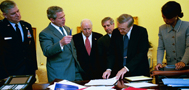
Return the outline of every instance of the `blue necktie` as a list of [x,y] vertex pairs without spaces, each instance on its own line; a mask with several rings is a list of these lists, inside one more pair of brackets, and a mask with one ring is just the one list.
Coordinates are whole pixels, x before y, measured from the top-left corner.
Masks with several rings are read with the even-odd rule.
[[128,40],[129,42],[128,38],[127,33],[124,37],[123,50],[123,66],[127,65],[126,64],[127,54],[128,44]]
[[59,28],[62,32],[63,36],[65,36],[64,32],[62,27],[59,27]]

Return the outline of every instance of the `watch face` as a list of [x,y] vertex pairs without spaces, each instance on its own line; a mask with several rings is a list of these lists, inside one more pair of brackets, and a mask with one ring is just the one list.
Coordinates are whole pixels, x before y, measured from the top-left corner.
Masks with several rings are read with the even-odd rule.
[[27,82],[28,77],[13,77],[9,84],[23,84]]

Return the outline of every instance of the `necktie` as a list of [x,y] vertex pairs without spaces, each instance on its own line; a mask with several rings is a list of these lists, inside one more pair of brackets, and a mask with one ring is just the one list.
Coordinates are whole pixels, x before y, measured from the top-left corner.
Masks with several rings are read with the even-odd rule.
[[126,64],[127,55],[128,43],[129,40],[128,39],[127,33],[124,37],[124,41],[123,46],[124,44],[123,49],[123,66],[127,65]]
[[59,27],[59,28],[61,31],[63,35],[64,37],[65,35],[62,27]]
[[90,43],[88,37],[86,37],[85,44],[85,45],[88,55],[90,55],[91,50]]
[[18,24],[15,24],[16,29],[16,33],[18,37],[18,39],[22,41],[22,38],[20,30],[18,27]]

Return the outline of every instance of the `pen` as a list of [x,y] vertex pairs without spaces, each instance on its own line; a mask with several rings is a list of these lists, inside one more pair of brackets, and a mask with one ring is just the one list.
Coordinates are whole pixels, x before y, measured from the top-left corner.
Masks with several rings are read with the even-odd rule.
[[71,28],[69,35],[72,35],[72,30]]

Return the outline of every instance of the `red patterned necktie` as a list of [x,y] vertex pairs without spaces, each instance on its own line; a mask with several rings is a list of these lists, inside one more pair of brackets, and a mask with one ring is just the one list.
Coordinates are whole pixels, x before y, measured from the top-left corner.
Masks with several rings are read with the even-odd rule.
[[91,51],[90,43],[88,37],[86,37],[85,44],[86,49],[88,53],[89,56]]

